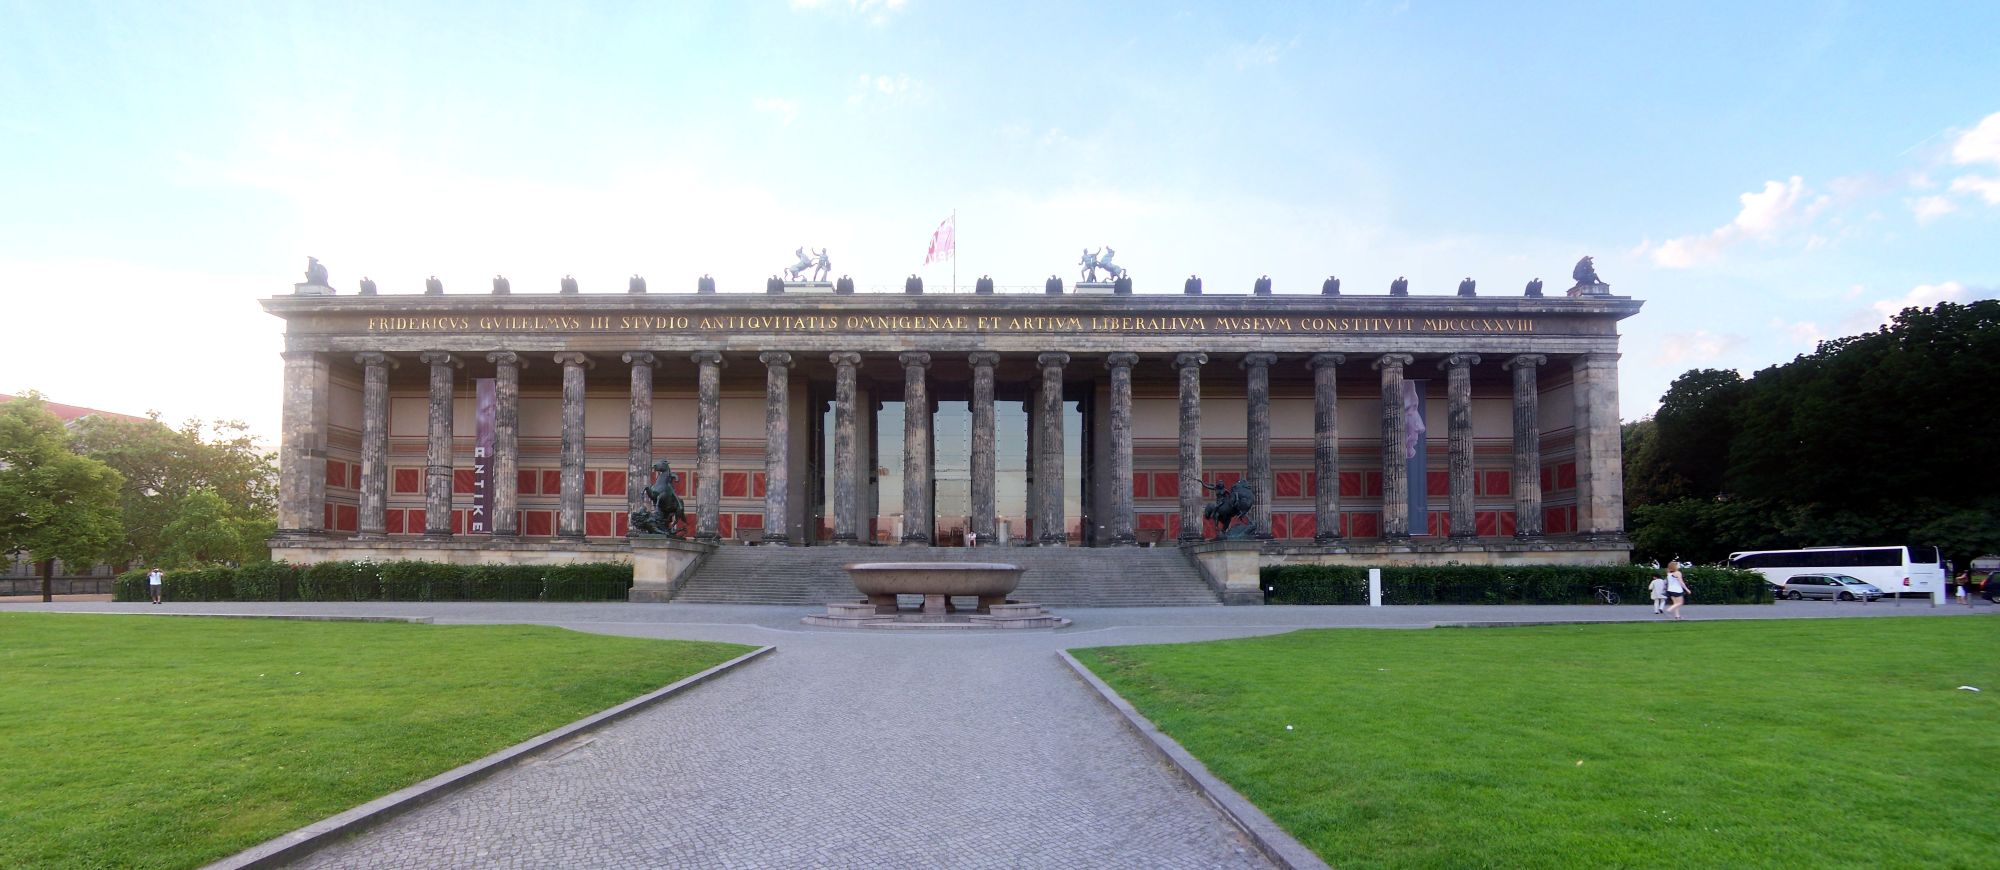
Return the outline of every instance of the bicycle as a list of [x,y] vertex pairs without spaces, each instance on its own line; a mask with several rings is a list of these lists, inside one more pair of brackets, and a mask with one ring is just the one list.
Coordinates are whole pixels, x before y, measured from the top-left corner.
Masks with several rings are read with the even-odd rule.
[[1593,588],[1593,596],[1596,603],[1608,605],[1617,605],[1621,601],[1617,592],[1607,587],[1598,586]]

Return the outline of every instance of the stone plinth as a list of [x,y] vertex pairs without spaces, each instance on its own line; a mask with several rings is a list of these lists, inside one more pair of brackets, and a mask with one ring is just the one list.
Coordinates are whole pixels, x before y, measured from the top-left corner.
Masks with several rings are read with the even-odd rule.
[[629,539],[630,557],[634,567],[634,583],[628,599],[633,602],[664,602],[670,600],[672,596],[706,557],[715,551],[717,545],[674,538],[638,536]]
[[783,293],[816,293],[833,294],[835,287],[834,283],[826,281],[806,282],[797,282],[787,281],[782,283]]
[[1114,295],[1116,285],[1111,282],[1078,282],[1072,287],[1072,292],[1079,295]]
[[1206,581],[1214,588],[1225,605],[1243,605],[1262,604],[1264,599],[1259,576],[1263,543],[1255,540],[1227,540],[1195,543],[1183,545]]

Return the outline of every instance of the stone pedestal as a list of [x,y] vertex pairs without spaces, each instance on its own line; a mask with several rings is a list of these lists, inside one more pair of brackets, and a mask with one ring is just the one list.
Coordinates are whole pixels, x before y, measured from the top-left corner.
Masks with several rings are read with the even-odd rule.
[[673,538],[640,536],[629,538],[634,569],[634,583],[628,599],[633,602],[667,602],[704,558],[716,550],[716,545]]
[[1264,600],[1260,580],[1262,542],[1250,540],[1227,540],[1182,545],[1206,581],[1214,588],[1225,605],[1249,605],[1262,604]]
[[811,281],[803,282],[785,281],[781,283],[783,293],[819,293],[831,295],[834,291],[835,287],[834,283],[829,281]]
[[1073,287],[1071,292],[1077,295],[1113,295],[1117,286],[1111,282],[1077,282]]

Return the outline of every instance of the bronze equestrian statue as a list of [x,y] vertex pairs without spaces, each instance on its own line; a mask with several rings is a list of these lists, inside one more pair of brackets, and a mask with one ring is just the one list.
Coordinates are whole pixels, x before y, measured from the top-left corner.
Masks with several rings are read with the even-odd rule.
[[[1250,516],[1255,500],[1254,491],[1246,481],[1240,479],[1231,487],[1219,482],[1205,485],[1216,493],[1215,501],[1204,509],[1204,517],[1215,522],[1218,528],[1218,536],[1213,540],[1232,540],[1249,538],[1255,531]],[[1241,517],[1245,524],[1232,528],[1231,523]]]
[[688,524],[683,501],[675,490],[679,476],[671,472],[669,461],[662,459],[654,463],[655,477],[645,490],[646,501],[653,507],[633,512],[630,517],[630,531],[636,535],[661,535],[677,538],[684,537]]

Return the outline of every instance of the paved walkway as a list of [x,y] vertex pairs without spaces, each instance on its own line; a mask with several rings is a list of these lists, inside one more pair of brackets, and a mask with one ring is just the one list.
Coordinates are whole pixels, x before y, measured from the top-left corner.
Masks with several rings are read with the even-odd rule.
[[[1272,633],[1313,626],[1419,627],[1446,621],[1655,619],[1645,607],[1306,607],[1071,610],[1075,625],[1059,631],[934,633],[848,631],[801,626],[799,608],[603,604],[371,603],[345,604],[30,605],[18,609],[77,611],[423,615],[442,623],[542,623],[605,633],[773,644],[777,651],[745,668],[313,856],[300,867],[888,867],[1253,867],[1265,862],[1213,809],[1132,737],[1059,661],[1054,650],[1082,646],[1183,641]],[[1967,614],[1968,608],[1787,602],[1765,607],[1689,607],[1692,619]]]

